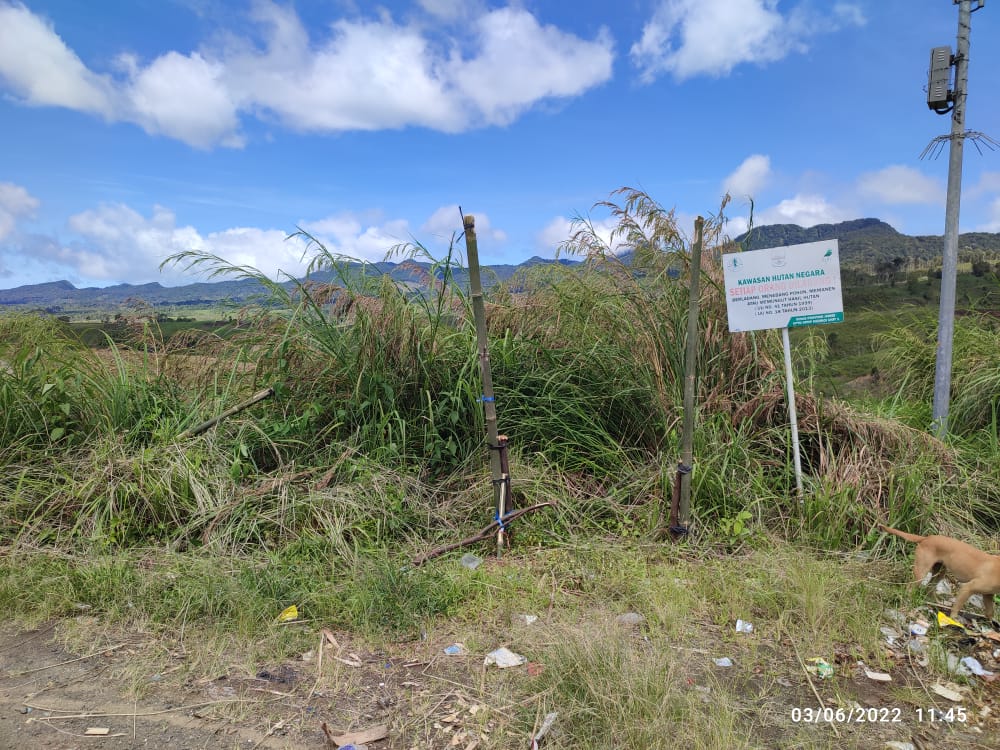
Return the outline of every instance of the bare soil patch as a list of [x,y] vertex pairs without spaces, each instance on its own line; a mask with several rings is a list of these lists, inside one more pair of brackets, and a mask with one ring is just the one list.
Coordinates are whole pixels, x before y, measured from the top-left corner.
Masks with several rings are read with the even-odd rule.
[[[534,682],[547,667],[543,661],[508,670],[484,669],[481,653],[444,656],[451,635],[373,648],[344,634],[316,632],[314,649],[270,663],[247,663],[237,655],[220,654],[215,662],[186,652],[181,645],[141,632],[115,632],[88,622],[88,649],[66,649],[67,633],[73,631],[73,644],[81,643],[79,622],[63,621],[27,630],[9,626],[0,629],[0,750],[97,748],[108,750],[143,748],[225,750],[254,748],[326,750],[337,746],[328,737],[384,726],[386,738],[368,743],[370,750],[528,747],[531,734],[513,718],[542,699]],[[887,741],[910,742],[919,750],[1000,748],[996,707],[1000,704],[998,683],[980,684],[963,704],[968,712],[966,721],[933,719],[931,709],[944,713],[955,705],[927,690],[934,680],[906,661],[892,667],[892,684],[865,678],[849,648],[836,656],[836,680],[807,675],[792,643],[757,633],[751,650],[741,650],[730,635],[707,624],[701,646],[676,646],[688,663],[688,688],[701,694],[708,712],[718,696],[735,696],[753,731],[753,747],[826,748],[882,748]],[[806,717],[823,708],[854,708],[853,719],[806,721]],[[529,637],[525,631],[522,652],[541,654],[546,637],[544,621]],[[715,667],[711,658],[731,653],[737,669]],[[651,647],[640,627],[631,633],[640,648]],[[546,745],[564,749],[557,730]],[[107,730],[104,736],[87,736],[87,729]],[[512,686],[526,699],[511,702]]]

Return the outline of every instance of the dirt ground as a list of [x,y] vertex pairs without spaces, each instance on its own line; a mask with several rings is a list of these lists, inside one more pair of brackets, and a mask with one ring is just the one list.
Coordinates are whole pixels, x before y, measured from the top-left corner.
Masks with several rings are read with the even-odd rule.
[[[503,692],[487,681],[481,655],[444,656],[444,639],[403,643],[383,651],[365,651],[344,635],[316,629],[316,649],[275,664],[198,663],[167,639],[138,632],[122,633],[93,626],[83,632],[93,635],[81,641],[79,627],[67,620],[32,629],[0,628],[0,750],[130,750],[134,749],[207,750],[328,750],[351,740],[350,732],[370,732],[353,738],[374,750],[528,748],[530,737],[509,720],[512,710],[494,705]],[[865,677],[849,652],[837,655],[838,682],[808,677],[787,645],[760,637],[755,653],[761,665],[739,679],[738,694],[745,694],[748,714],[756,716],[754,736],[760,747],[904,748],[908,742],[914,750],[1000,748],[1000,682],[980,682],[956,705],[928,690],[935,678],[925,679],[908,664],[898,663],[891,685]],[[809,725],[804,715],[796,719],[792,709],[814,707],[819,700],[830,706],[851,705],[881,714],[875,721]],[[527,687],[544,664],[527,664],[512,678]],[[711,704],[710,688],[701,679],[712,667],[702,675],[692,671],[691,689],[704,693],[705,702]],[[965,721],[944,721],[944,712],[958,704],[969,711]],[[709,649],[688,648],[691,657],[707,665],[713,653]],[[719,686],[732,672],[716,667],[710,681]],[[901,696],[927,695],[922,704]],[[552,747],[568,747],[554,739]]]
[[[243,667],[199,679],[176,679],[185,655],[154,653],[163,646],[140,634],[121,636],[117,643],[100,643],[83,655],[68,652],[61,644],[59,622],[29,631],[0,627],[0,750],[74,750],[78,748],[203,750],[335,748],[356,733],[391,728],[394,735],[368,745],[374,749],[465,746],[492,727],[485,714],[477,721],[478,703],[469,697],[473,690],[454,679],[457,665],[443,661],[439,667],[419,653],[354,653],[338,641],[337,657],[328,645],[325,666],[307,652],[306,659],[259,666],[255,673]],[[334,682],[342,687],[335,696],[328,689]],[[476,726],[475,735],[462,727],[467,724]],[[324,680],[316,680],[321,667]],[[128,694],[143,696],[129,701]]]

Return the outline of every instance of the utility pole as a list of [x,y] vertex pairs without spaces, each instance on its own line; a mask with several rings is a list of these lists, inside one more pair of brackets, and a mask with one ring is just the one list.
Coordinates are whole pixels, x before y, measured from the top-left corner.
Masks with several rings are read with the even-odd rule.
[[[949,49],[940,47],[932,50],[928,95],[928,106],[940,114],[952,113],[946,205],[946,214],[935,374],[932,415],[932,428],[937,437],[946,438],[950,394],[955,308],[960,206],[964,143],[972,4],[976,3],[976,11],[983,7],[985,0],[953,0],[959,7],[959,12],[956,55],[947,61],[947,67],[942,64],[943,50]],[[955,82],[953,91],[946,90],[952,64],[955,68]]]

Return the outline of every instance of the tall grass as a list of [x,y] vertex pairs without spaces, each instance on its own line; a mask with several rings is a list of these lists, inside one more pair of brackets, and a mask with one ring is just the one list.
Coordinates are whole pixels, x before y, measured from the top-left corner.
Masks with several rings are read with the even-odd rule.
[[[982,429],[996,435],[997,414],[1000,409],[1000,370],[997,353],[1000,349],[1000,325],[994,317],[981,313],[971,313],[957,318],[955,322],[952,359],[952,376],[948,423],[950,431],[963,435],[970,435]],[[876,338],[876,360],[883,377],[898,384],[908,400],[928,402],[933,392],[936,357],[937,322],[920,319],[898,327]]]
[[[119,547],[153,542],[182,547],[213,545],[229,550],[282,547],[303,535],[322,534],[345,552],[417,543],[478,526],[486,464],[475,329],[455,238],[438,260],[419,242],[394,249],[411,278],[399,282],[339,256],[306,234],[312,256],[307,279],[274,281],[255,270],[204,253],[182,252],[170,262],[218,276],[255,279],[270,296],[246,312],[226,342],[210,337],[162,345],[146,323],[136,324],[137,337],[100,360],[52,322],[41,318],[4,320],[0,348],[0,434],[6,498],[0,519],[9,535]],[[501,430],[511,438],[513,471],[528,499],[560,499],[547,536],[534,521],[521,524],[540,539],[582,531],[630,535],[644,533],[671,488],[680,417],[690,255],[674,214],[637,190],[622,189],[598,206],[618,221],[609,239],[582,217],[562,250],[583,262],[538,266],[488,291],[490,351]],[[904,519],[930,526],[942,502],[963,518],[982,519],[995,468],[960,465],[961,455],[907,425],[801,392],[797,401],[808,497],[793,498],[784,385],[777,366],[780,343],[775,332],[728,334],[718,253],[731,247],[719,236],[723,211],[708,221],[699,327],[699,404],[693,513],[708,537],[720,522],[750,515],[754,523],[834,547],[868,544],[875,521]],[[996,332],[981,325],[960,337],[969,388],[980,394],[954,407],[969,425],[996,425],[989,357]],[[175,441],[181,429],[220,411],[250,389],[273,386],[277,395],[197,438]],[[196,375],[168,365],[198,355],[211,364]],[[824,355],[820,340],[802,349],[807,373]],[[896,367],[914,359],[897,348],[892,354]],[[924,376],[900,375],[904,383]]]

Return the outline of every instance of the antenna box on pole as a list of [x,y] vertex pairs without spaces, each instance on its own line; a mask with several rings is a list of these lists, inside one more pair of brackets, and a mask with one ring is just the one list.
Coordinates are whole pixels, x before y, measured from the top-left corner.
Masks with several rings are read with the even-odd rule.
[[929,76],[927,92],[927,102],[930,109],[939,110],[947,108],[951,100],[950,86],[951,82],[952,54],[950,46],[942,46],[931,49]]

